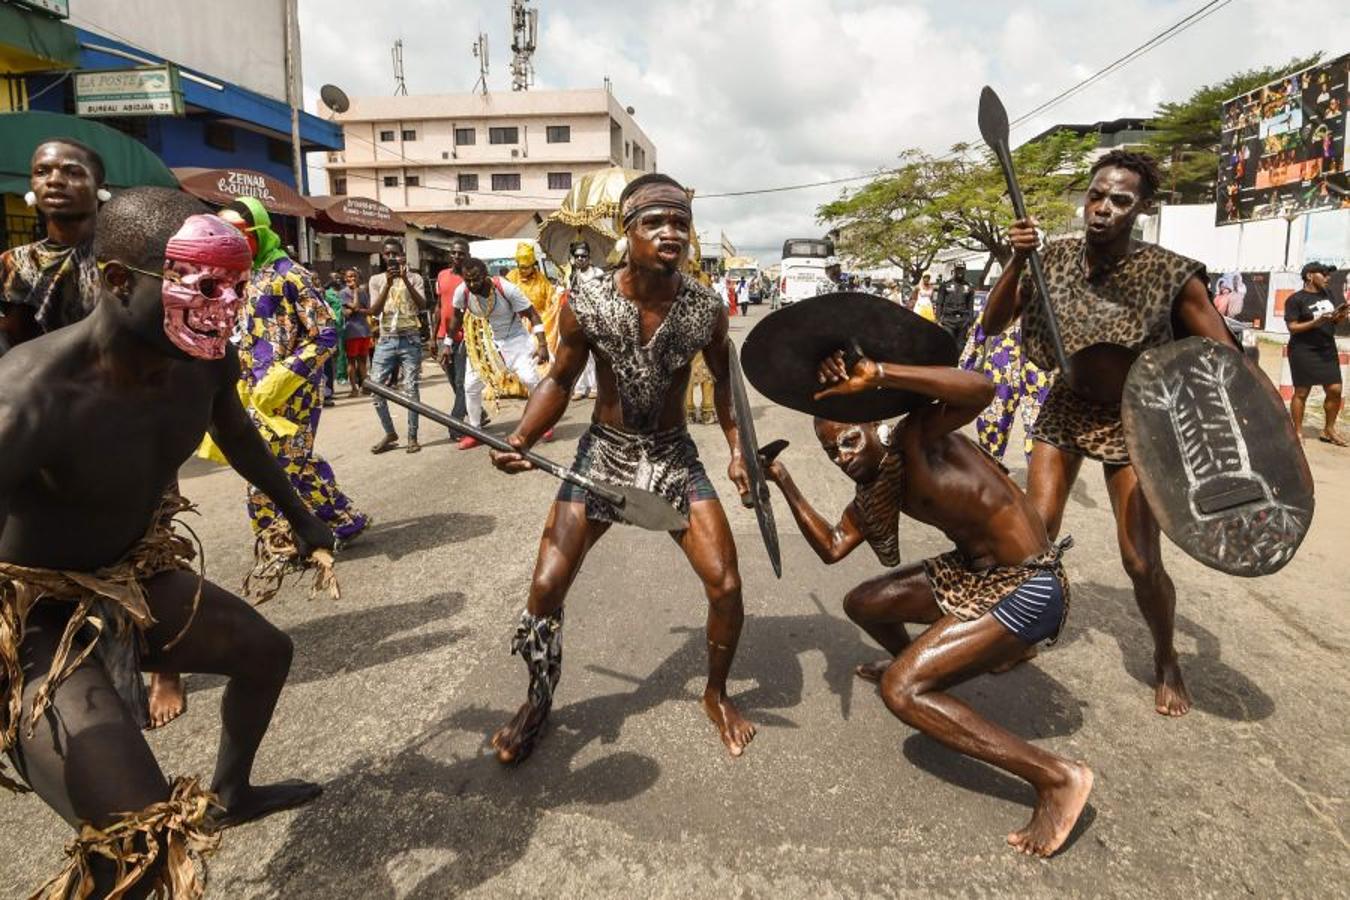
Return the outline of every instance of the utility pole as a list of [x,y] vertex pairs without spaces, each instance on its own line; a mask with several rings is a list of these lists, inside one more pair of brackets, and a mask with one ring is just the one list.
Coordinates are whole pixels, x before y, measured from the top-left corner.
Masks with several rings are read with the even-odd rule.
[[[305,158],[301,143],[299,121],[300,107],[303,102],[301,88],[301,66],[299,56],[298,15],[298,0],[286,0],[284,10],[286,83],[287,87],[287,101],[290,109],[293,168],[297,192],[303,193],[305,189]],[[307,219],[302,216],[298,218],[297,233],[297,250],[301,264],[308,265],[310,260],[309,233]]]
[[513,58],[510,69],[512,76],[512,91],[527,91],[534,81],[534,71],[531,59],[537,45],[538,9],[527,8],[528,0],[512,0],[511,5],[512,42]]

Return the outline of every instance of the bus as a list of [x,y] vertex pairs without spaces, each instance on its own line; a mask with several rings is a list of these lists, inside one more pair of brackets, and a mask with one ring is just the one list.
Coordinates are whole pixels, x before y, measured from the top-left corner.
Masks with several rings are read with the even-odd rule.
[[819,282],[825,278],[825,261],[834,255],[834,245],[827,239],[803,238],[785,240],[782,251],[781,272],[779,282],[779,304],[788,304],[817,295]]

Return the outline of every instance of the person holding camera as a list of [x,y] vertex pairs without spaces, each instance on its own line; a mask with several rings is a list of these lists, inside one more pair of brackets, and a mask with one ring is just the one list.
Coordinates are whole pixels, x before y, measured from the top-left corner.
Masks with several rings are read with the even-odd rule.
[[[416,272],[408,270],[402,242],[393,238],[385,240],[381,253],[385,270],[369,279],[369,295],[372,299],[370,314],[378,320],[380,332],[375,346],[372,365],[372,378],[385,384],[395,370],[399,371],[402,390],[414,400],[420,400],[420,372],[423,349],[421,334],[422,313],[428,307],[423,277]],[[375,410],[385,434],[371,449],[372,454],[383,453],[398,446],[398,437],[385,399],[377,395],[374,399]],[[421,448],[417,439],[419,418],[415,411],[409,409],[406,453],[417,453]]]

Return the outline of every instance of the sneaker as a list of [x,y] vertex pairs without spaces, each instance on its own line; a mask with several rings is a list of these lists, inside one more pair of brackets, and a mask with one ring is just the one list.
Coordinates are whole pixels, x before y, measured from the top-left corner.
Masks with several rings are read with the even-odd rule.
[[716,413],[713,411],[703,411],[701,418],[702,424],[709,425],[716,423]]
[[466,435],[459,440],[458,444],[459,450],[468,450],[480,446],[480,442],[475,438]]
[[406,453],[411,454],[419,452],[422,448],[416,438],[410,438],[405,448]]
[[542,438],[545,442],[552,442],[554,439],[554,429],[550,429],[545,432]]
[[378,443],[371,448],[371,454],[380,454],[393,449],[398,445],[398,436],[394,433],[387,433]]

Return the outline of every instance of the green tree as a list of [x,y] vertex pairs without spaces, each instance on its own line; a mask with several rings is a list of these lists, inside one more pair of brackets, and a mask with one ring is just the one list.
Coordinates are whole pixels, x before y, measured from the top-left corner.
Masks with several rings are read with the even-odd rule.
[[[900,167],[818,209],[818,219],[841,228],[841,249],[865,263],[885,259],[903,267],[913,280],[928,266],[939,250],[956,247],[987,254],[1004,264],[1012,254],[1006,235],[1013,216],[1002,173],[990,151],[960,143],[942,158],[913,149],[902,153]],[[1076,210],[1068,192],[1085,182],[1089,155],[1098,142],[1095,133],[1081,136],[1063,129],[1032,143],[1025,144],[1013,151],[1014,165],[1030,211],[1051,232],[1071,222]]]
[[1150,123],[1152,129],[1147,142],[1151,153],[1158,158],[1164,174],[1163,190],[1174,203],[1201,203],[1213,201],[1219,161],[1218,152],[1221,136],[1221,107],[1225,101],[1259,88],[1267,83],[1316,64],[1323,57],[1320,52],[1305,58],[1296,58],[1283,65],[1253,69],[1237,73],[1215,84],[1200,87],[1184,100],[1159,104]]

